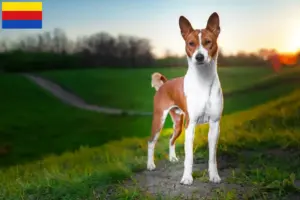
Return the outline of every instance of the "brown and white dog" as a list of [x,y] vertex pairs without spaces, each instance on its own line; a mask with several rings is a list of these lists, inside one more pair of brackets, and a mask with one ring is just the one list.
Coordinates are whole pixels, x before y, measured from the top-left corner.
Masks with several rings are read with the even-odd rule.
[[152,85],[157,91],[154,97],[154,106],[152,126],[152,134],[148,144],[148,153],[147,170],[154,170],[156,167],[154,161],[154,149],[165,120],[169,112],[174,124],[174,131],[170,139],[169,146],[169,160],[176,163],[177,159],[175,151],[175,142],[181,133],[184,119],[185,117],[185,153],[184,170],[181,184],[190,185],[193,183],[192,171],[193,163],[193,146],[194,134],[196,125],[201,124],[209,123],[208,143],[209,147],[209,159],[208,166],[210,182],[219,183],[221,180],[218,173],[216,155],[219,132],[220,121],[223,109],[223,95],[217,71],[217,63],[218,49],[217,40],[220,32],[219,17],[217,13],[213,13],[209,18],[205,29],[193,29],[189,21],[182,15],[179,19],[179,24],[182,36],[186,44],[185,50],[187,55],[188,69],[184,77],[180,77],[169,80],[166,77],[159,73],[152,74]]

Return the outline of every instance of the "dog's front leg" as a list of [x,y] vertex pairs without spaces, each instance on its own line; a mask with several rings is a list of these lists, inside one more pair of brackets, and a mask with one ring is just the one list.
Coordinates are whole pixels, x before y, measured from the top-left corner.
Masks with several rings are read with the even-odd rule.
[[209,144],[209,161],[208,163],[209,167],[208,172],[209,170],[209,178],[211,182],[216,183],[220,183],[221,179],[218,173],[217,164],[217,160],[216,156],[217,152],[217,145],[219,137],[220,128],[219,127],[220,121],[210,121],[209,124],[208,142]]
[[195,130],[196,123],[192,122],[190,122],[185,132],[185,147],[184,145],[185,151],[185,152],[184,171],[182,179],[180,183],[186,185],[191,185],[193,182],[192,172],[193,162],[193,146]]

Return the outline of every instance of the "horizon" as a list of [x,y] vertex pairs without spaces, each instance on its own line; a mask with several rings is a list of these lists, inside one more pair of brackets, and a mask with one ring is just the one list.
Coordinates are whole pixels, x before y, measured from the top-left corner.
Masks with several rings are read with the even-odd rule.
[[[93,34],[99,32],[106,32],[113,36],[124,35],[130,35],[149,39],[153,48],[152,51],[156,57],[162,57],[168,51],[172,54],[179,55],[183,55],[185,51],[184,42],[180,34],[178,22],[180,14],[184,16],[191,22],[193,28],[205,28],[207,20],[211,13],[216,12],[220,15],[221,32],[219,38],[219,45],[222,49],[224,54],[228,55],[240,52],[255,52],[263,48],[274,49],[281,53],[292,53],[300,50],[300,18],[297,13],[300,9],[300,2],[293,0],[282,1],[278,0],[266,0],[262,2],[257,0],[249,2],[240,2],[237,0],[230,0],[225,3],[219,0],[213,0],[209,2],[200,3],[195,0],[188,0],[184,2],[177,0],[166,0],[162,2],[158,0],[146,0],[142,2],[135,0],[130,2],[123,0],[116,0],[115,3],[90,1],[88,4],[78,0],[66,0],[63,2],[43,1],[43,30],[1,30],[0,35],[3,40],[14,40],[27,34],[51,31],[55,28],[59,28],[63,29],[69,38],[73,40],[79,37]],[[14,0],[4,1],[7,2],[13,2]]]

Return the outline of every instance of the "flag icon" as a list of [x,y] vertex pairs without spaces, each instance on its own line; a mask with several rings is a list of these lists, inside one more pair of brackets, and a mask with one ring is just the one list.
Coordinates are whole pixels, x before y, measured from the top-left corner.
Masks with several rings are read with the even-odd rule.
[[2,29],[42,29],[42,2],[2,2]]

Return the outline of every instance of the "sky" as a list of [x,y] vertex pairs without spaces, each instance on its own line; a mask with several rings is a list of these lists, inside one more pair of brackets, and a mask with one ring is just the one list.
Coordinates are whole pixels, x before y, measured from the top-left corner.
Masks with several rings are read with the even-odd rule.
[[[300,49],[300,0],[209,0],[205,1],[201,0],[84,0],[43,0],[43,30],[0,30],[0,39],[14,40],[25,34],[31,34],[44,31],[50,31],[56,28],[62,28],[70,38],[75,39],[78,37],[90,35],[99,32],[106,32],[114,36],[122,34],[135,36],[150,39],[154,54],[160,57],[164,55],[167,50],[175,54],[180,55],[184,55],[184,42],[180,34],[178,20],[181,15],[185,16],[191,23],[194,28],[205,28],[208,17],[211,13],[216,12],[219,14],[221,31],[219,38],[219,45],[225,54],[237,53],[239,51],[251,52],[256,51],[261,48],[273,48],[281,52],[293,52]],[[5,0],[8,1],[25,1],[23,0]]]

